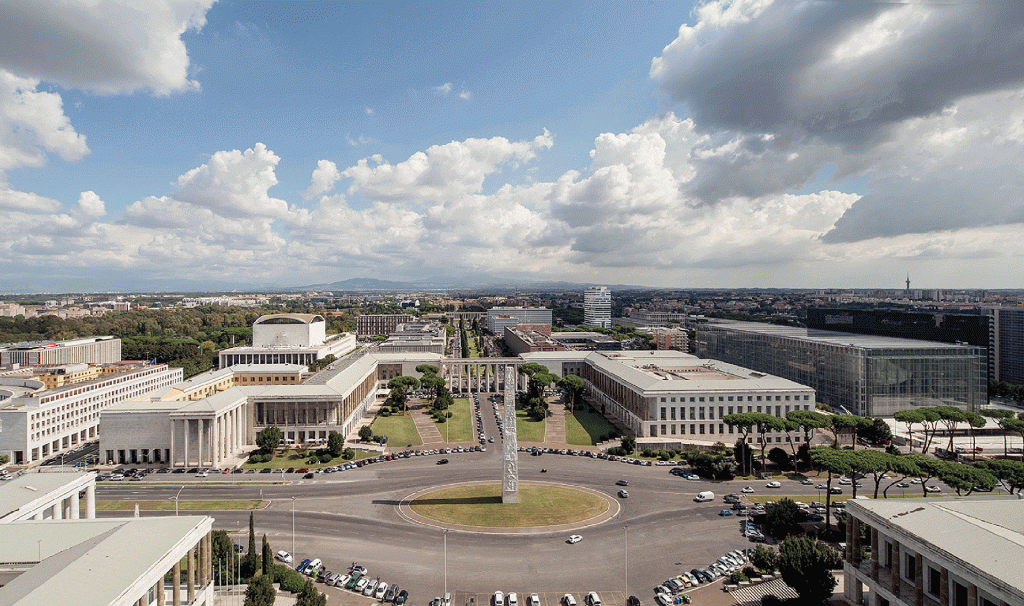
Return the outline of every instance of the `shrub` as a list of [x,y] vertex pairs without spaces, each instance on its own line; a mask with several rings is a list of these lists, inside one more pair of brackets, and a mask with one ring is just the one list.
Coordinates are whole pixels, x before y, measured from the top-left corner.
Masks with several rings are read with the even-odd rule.
[[453,414],[452,412],[448,412],[444,415],[448,418],[450,418],[454,415]]
[[333,456],[329,453],[324,453],[319,456],[319,459],[320,463],[329,463],[333,458]]
[[729,576],[729,584],[737,584],[741,582],[749,581],[749,579],[743,572],[737,571],[733,571]]
[[646,448],[641,452],[642,456],[647,457],[649,457],[648,458],[653,456],[653,452],[651,448]]
[[350,448],[346,448],[342,454],[342,458],[346,460],[351,460],[355,458],[355,451]]
[[749,579],[759,576],[759,572],[751,565],[748,565],[743,568],[741,572]]
[[291,593],[299,593],[305,587],[306,579],[299,573],[288,566],[278,565],[274,565],[274,582],[279,583],[282,589]]
[[380,412],[380,416],[385,417],[390,417],[392,413],[390,409],[388,408],[383,408]]

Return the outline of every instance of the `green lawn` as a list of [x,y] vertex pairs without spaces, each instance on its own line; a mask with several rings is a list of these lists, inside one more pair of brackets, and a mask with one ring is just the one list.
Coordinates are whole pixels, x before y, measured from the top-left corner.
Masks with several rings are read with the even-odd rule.
[[516,411],[517,440],[521,442],[530,442],[543,443],[545,436],[546,420],[536,421],[531,418],[526,412],[517,406]]
[[501,485],[484,485],[459,486],[426,494],[413,500],[410,505],[413,511],[426,517],[443,522],[485,527],[525,527],[548,526],[568,523],[589,519],[608,510],[608,501],[591,493],[559,486],[519,485],[520,502],[516,504],[505,504],[501,502]]
[[608,435],[616,428],[598,413],[576,410],[572,414],[566,413],[566,439],[568,444],[587,446],[596,445],[602,435]]
[[375,436],[386,435],[388,440],[387,445],[393,448],[401,448],[409,444],[416,446],[422,445],[422,440],[417,431],[413,419],[409,416],[393,415],[389,417],[377,416],[370,426]]
[[447,441],[453,443],[474,441],[470,402],[468,398],[454,398],[454,406],[450,407],[447,412],[451,412],[453,416],[448,419],[446,423],[435,423],[443,439],[447,437]]
[[[251,468],[256,469],[300,468],[305,467],[313,469],[322,467],[335,466],[347,461],[340,456],[327,463],[308,463],[309,457],[315,455],[316,449],[302,450],[287,449],[275,452],[275,456],[270,462],[256,463],[244,463],[241,467],[247,469]],[[355,460],[376,456],[377,452],[358,449],[354,449],[355,453]]]

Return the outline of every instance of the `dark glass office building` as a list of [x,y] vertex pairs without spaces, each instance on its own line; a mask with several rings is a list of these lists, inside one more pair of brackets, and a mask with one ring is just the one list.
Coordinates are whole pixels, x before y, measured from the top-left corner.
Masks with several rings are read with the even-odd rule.
[[789,327],[770,324],[739,322],[714,322],[697,327],[697,356],[720,360],[788,379],[815,388],[819,400],[841,412],[874,417],[889,417],[899,410],[928,406],[949,405],[974,411],[984,402],[987,383],[984,349],[974,346]]

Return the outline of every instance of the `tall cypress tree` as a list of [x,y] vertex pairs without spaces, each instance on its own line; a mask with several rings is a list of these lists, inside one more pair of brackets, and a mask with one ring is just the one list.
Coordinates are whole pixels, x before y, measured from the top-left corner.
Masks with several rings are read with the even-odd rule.
[[273,565],[273,555],[266,535],[264,533],[262,543],[262,571],[265,576],[271,574],[271,569]]

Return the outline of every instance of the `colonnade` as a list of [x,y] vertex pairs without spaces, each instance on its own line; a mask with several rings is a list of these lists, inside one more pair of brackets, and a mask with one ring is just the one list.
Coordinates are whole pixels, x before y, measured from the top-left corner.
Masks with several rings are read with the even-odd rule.
[[[180,559],[176,560],[170,572],[170,600],[167,600],[166,592],[162,593],[165,600],[161,603],[167,606],[183,606],[195,604],[198,593],[213,582],[212,565],[212,535],[208,533],[201,538],[197,544],[188,550],[185,556],[185,567],[183,571]],[[139,600],[137,606],[150,606],[145,597]],[[181,597],[185,597],[184,603]]]
[[[964,575],[957,576],[939,562],[926,559],[925,552],[930,550],[915,549],[900,542],[897,537],[889,536],[856,517],[848,515],[846,527],[845,568],[845,597],[853,603],[871,606],[889,606],[900,603],[916,606],[982,606],[983,601],[985,605],[1010,606],[1005,600],[979,599],[979,587]],[[868,586],[870,600],[865,599],[865,582]]]
[[216,467],[233,453],[243,449],[248,443],[248,421],[245,404],[204,416],[187,413],[181,416],[172,416],[170,428],[170,463],[175,466],[180,462],[184,467],[209,465]]
[[[68,519],[72,520],[83,519],[94,519],[96,510],[95,485],[93,484],[85,487],[82,491],[76,490],[71,494],[35,513],[32,519],[37,520],[51,519],[56,520]],[[85,507],[84,516],[82,515],[81,492],[84,492]]]
[[518,372],[518,367],[524,363],[522,359],[498,358],[462,358],[445,360],[441,362],[442,376],[447,380],[449,389],[455,392],[465,391],[484,392],[502,392],[505,388],[505,368],[512,365],[515,369],[516,383],[515,390],[526,390],[528,382],[528,378]]

